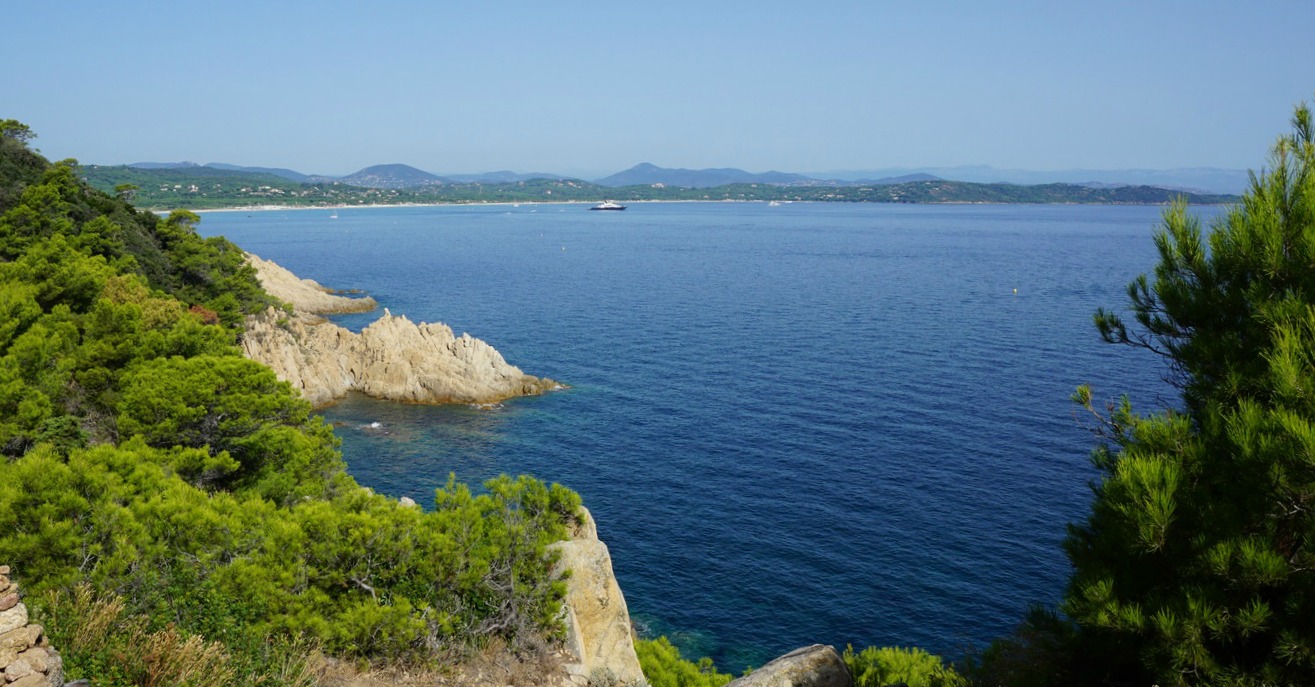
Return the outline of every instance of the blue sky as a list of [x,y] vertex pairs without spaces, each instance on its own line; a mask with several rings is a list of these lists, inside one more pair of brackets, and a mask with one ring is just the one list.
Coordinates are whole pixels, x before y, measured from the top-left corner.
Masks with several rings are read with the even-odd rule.
[[17,118],[37,131],[36,146],[50,158],[76,157],[86,164],[184,160],[290,167],[304,172],[342,174],[376,163],[401,162],[441,174],[513,169],[599,176],[645,161],[667,167],[738,167],[750,170],[814,171],[978,164],[1039,170],[1260,166],[1274,137],[1286,131],[1293,104],[1315,96],[1315,2],[773,2],[333,2],[120,2],[11,2],[0,52],[0,118]]

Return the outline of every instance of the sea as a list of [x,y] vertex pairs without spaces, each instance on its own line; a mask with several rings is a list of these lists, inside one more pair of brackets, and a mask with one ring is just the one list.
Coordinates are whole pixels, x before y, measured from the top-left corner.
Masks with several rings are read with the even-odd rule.
[[[591,212],[579,204],[356,208],[222,212],[204,213],[200,233],[221,236],[330,288],[359,290],[414,321],[439,321],[493,344],[514,366],[570,385],[568,390],[483,408],[400,405],[352,396],[322,412],[335,426],[349,470],[361,484],[429,506],[450,473],[473,485],[502,473],[531,475],[576,489],[594,515],[634,621],[644,636],[666,635],[690,658],[711,656],[722,670],[738,672],[806,644],[916,646],[953,658],[1012,631],[1031,604],[1057,604],[1071,569],[1061,549],[1066,523],[1083,520],[1091,502],[1093,418],[1069,399],[1078,385],[1090,384],[1100,405],[1126,394],[1141,412],[1175,406],[1164,362],[1146,351],[1102,343],[1091,321],[1097,307],[1126,308],[1126,284],[1155,265],[1153,238],[1163,209],[1151,206],[636,203],[623,212]],[[357,330],[378,313],[336,318]],[[1207,225],[1222,209],[1192,209]]]

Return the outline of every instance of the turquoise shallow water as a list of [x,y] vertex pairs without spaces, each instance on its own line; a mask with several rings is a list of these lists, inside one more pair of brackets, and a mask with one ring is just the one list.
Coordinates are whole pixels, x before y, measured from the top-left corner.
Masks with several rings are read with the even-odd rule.
[[[635,204],[624,213],[589,213],[580,205],[347,209],[331,220],[327,210],[207,213],[201,231],[226,235],[247,249],[330,286],[364,289],[397,314],[451,325],[488,341],[525,371],[568,382],[573,389],[488,410],[399,406],[353,397],[330,409],[352,473],[365,485],[427,504],[450,471],[471,482],[502,473],[528,473],[575,488],[594,512],[634,617],[650,632],[670,634],[686,651],[736,671],[807,643],[918,645],[950,655],[1009,631],[1031,602],[1055,602],[1069,570],[1059,547],[1066,522],[1082,517],[1089,499],[1087,453],[1093,441],[1067,399],[1077,384],[1091,383],[1100,399],[1127,391],[1143,409],[1172,398],[1157,360],[1099,342],[1089,318],[1096,306],[1122,306],[1125,283],[1155,263],[1151,235],[1161,210],[1151,207]],[[346,326],[359,327],[376,315],[342,317]]]

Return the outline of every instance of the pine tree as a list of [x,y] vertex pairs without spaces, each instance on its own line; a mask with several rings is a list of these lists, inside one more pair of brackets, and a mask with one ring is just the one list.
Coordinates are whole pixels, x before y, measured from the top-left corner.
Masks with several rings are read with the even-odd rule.
[[[1125,399],[1102,419],[1105,442],[1093,454],[1101,475],[1088,521],[1070,527],[1066,548],[1075,569],[1063,609],[1079,625],[1079,652],[1104,655],[1109,675],[1090,677],[1169,685],[1315,685],[1315,144],[1310,110],[1304,104],[1295,110],[1292,133],[1277,140],[1268,170],[1252,176],[1249,191],[1204,236],[1182,203],[1168,210],[1156,241],[1160,259],[1152,280],[1142,275],[1129,286],[1133,324],[1106,310],[1097,311],[1096,325],[1106,340],[1148,348],[1166,357],[1182,397],[1182,407],[1145,416],[1134,414]],[[1091,409],[1091,392],[1082,387],[1075,398]]]

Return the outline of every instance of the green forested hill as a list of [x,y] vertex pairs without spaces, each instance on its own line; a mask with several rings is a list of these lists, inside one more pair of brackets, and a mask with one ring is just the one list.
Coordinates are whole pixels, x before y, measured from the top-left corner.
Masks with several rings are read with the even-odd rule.
[[306,403],[267,369],[244,358],[235,344],[243,315],[271,304],[236,246],[220,238],[201,239],[189,211],[159,218],[83,184],[72,161],[50,164],[29,149],[27,127],[8,119],[0,123],[0,562],[11,565],[37,617],[63,652],[69,676],[96,678],[96,684],[305,684],[304,659],[315,645],[334,655],[390,662],[448,659],[494,638],[531,652],[556,632],[562,587],[550,580],[547,544],[563,536],[580,502],[574,492],[527,478],[494,480],[482,495],[449,481],[426,512],[361,489],[344,471],[333,433]]
[[1233,196],[1198,194],[1147,186],[1134,186],[1099,188],[1068,184],[1053,184],[1030,186],[934,180],[885,185],[849,186],[776,186],[760,184],[739,184],[701,189],[652,189],[648,187],[625,187],[609,190],[608,197],[619,200],[702,200],[909,203],[933,204],[940,203],[1007,203],[1030,204],[1057,203],[1088,204],[1168,204],[1180,198],[1194,204],[1213,204],[1234,202],[1238,199]]
[[693,200],[917,203],[1038,203],[1167,204],[1180,197],[1194,204],[1228,203],[1238,200],[1233,196],[1198,194],[1147,186],[1094,187],[1066,184],[1035,185],[987,184],[938,180],[885,185],[839,185],[789,186],[755,183],[732,184],[710,188],[687,188],[668,186],[631,186],[615,188],[572,179],[535,179],[502,183],[451,183],[401,189],[364,188],[343,183],[297,183],[275,175],[200,167],[149,169],[89,165],[78,169],[78,174],[89,184],[110,194],[128,184],[135,188],[126,191],[140,206],[158,209],[186,208],[197,209],[267,205],[320,206],[365,204],[598,201]]

